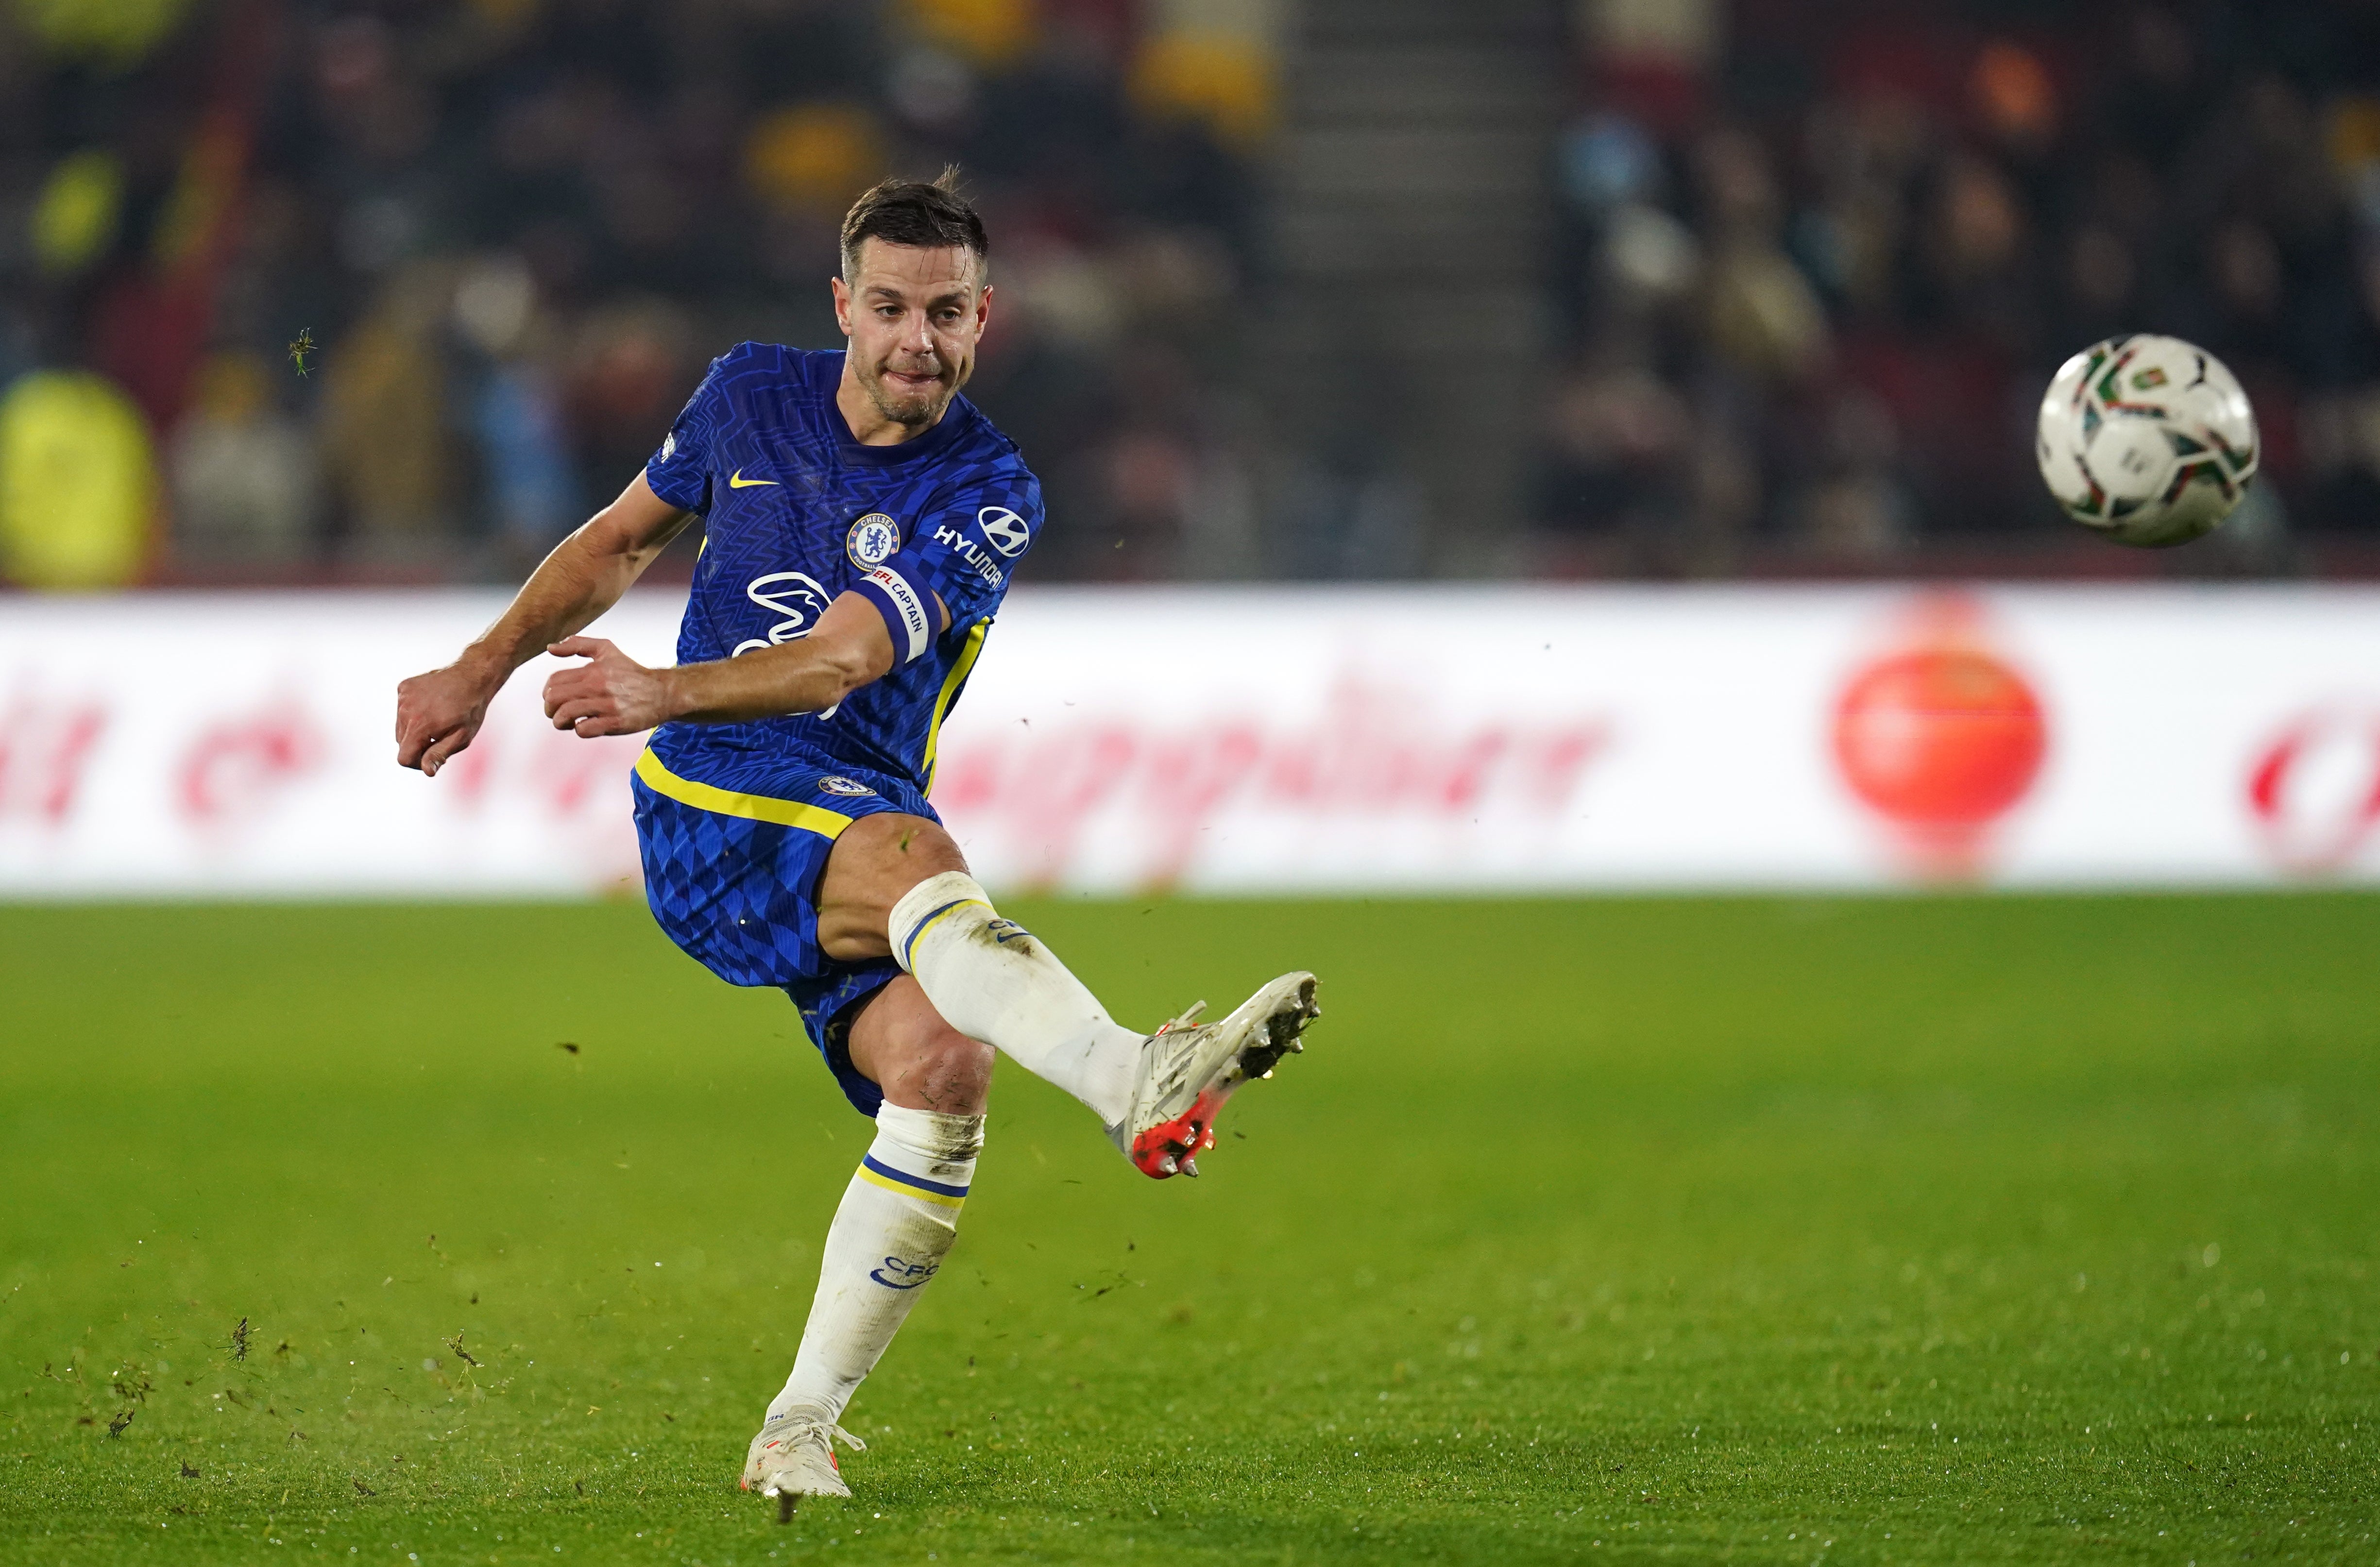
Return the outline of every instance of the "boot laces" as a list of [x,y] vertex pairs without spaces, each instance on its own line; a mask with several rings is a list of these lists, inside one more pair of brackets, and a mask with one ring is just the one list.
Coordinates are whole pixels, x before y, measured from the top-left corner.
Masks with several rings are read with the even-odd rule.
[[1201,999],[1149,1037],[1152,1052],[1150,1086],[1160,1097],[1177,1091],[1195,1056],[1197,1040],[1203,1030],[1196,1022],[1208,1004]]
[[840,1440],[848,1451],[866,1452],[866,1442],[832,1422],[807,1420],[794,1425],[777,1440],[789,1450],[795,1442],[807,1439],[816,1439],[832,1454],[833,1442]]
[[1181,1014],[1160,1026],[1151,1038],[1158,1038],[1175,1030],[1191,1027],[1205,1010],[1208,1004],[1203,999],[1195,1002]]

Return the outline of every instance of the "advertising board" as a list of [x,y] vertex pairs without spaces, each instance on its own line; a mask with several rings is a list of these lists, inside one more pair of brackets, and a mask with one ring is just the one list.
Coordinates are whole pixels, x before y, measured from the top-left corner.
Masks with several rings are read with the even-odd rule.
[[[2210,886],[2380,881],[2380,590],[2306,589],[1435,589],[1021,590],[1011,598],[941,741],[933,796],[985,881],[995,887],[1251,893],[1683,888],[1876,888],[1944,882],[2022,886]],[[16,598],[0,606],[0,895],[497,896],[634,893],[638,873],[625,778],[640,742],[557,734],[538,710],[546,659],[515,677],[474,747],[434,781],[393,765],[393,686],[445,659],[503,607],[501,593],[443,592]],[[680,599],[658,589],[634,595],[591,629],[650,662],[668,661]]]

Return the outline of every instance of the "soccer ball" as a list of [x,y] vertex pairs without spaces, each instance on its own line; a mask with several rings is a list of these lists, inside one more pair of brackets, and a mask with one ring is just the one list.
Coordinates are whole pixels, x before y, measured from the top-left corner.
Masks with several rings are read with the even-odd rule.
[[2049,491],[2071,518],[2123,544],[2163,547],[2187,542],[2210,531],[2234,510],[2258,465],[2258,435],[2249,400],[2229,370],[2205,350],[2171,336],[2138,334],[2109,338],[2073,357],[2058,370],[2041,403],[2037,422],[2036,459]]

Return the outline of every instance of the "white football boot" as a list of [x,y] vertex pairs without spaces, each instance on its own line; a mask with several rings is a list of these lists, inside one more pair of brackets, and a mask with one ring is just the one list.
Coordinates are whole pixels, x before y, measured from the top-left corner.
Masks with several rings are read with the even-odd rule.
[[832,1443],[838,1439],[854,1452],[865,1451],[865,1442],[832,1424],[797,1414],[769,1419],[751,1442],[739,1487],[780,1501],[779,1523],[790,1522],[797,1498],[804,1496],[850,1497],[850,1491],[841,1477]]
[[1153,1179],[1198,1174],[1195,1156],[1214,1145],[1214,1120],[1226,1100],[1244,1082],[1268,1076],[1282,1055],[1303,1051],[1302,1032],[1320,1013],[1315,1000],[1318,982],[1313,974],[1299,970],[1272,980],[1222,1020],[1200,1026],[1194,1021],[1206,1005],[1202,1001],[1149,1038],[1140,1061],[1130,1110],[1123,1121],[1107,1129],[1112,1141],[1138,1169]]

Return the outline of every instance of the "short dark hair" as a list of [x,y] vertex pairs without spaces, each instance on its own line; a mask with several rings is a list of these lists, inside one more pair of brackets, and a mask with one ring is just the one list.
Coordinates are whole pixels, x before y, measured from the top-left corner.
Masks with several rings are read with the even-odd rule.
[[848,211],[841,228],[841,263],[845,283],[855,282],[862,243],[871,237],[892,244],[926,249],[965,248],[973,253],[979,278],[988,261],[989,246],[984,225],[973,204],[960,192],[960,173],[952,164],[935,181],[889,178],[862,194]]

